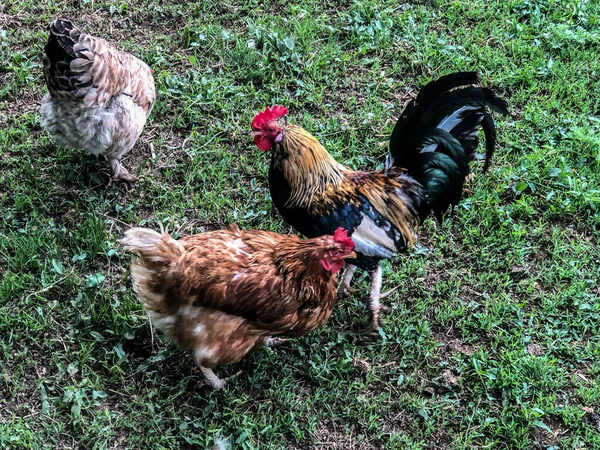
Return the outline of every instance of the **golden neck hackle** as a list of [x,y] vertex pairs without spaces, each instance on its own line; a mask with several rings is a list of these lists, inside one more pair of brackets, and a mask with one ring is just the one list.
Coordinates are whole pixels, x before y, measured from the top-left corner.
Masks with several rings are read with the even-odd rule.
[[280,167],[291,188],[291,194],[285,207],[309,208],[313,199],[328,188],[337,188],[342,184],[345,175],[349,170],[337,162],[318,141],[315,137],[300,127],[293,125],[286,125],[282,142],[274,148],[274,152],[282,152],[283,159],[275,158],[275,161],[279,161]]

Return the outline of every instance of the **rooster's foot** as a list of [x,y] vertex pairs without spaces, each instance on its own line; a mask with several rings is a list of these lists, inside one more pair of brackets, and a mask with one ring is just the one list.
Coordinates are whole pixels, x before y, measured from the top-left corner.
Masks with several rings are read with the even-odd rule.
[[348,296],[352,293],[357,292],[357,290],[350,288],[350,284],[353,277],[355,271],[357,267],[351,264],[347,264],[342,281],[338,289],[338,298],[343,298]]
[[368,303],[371,313],[371,325],[374,330],[378,330],[382,324],[381,321],[380,313],[385,313],[390,311],[390,307],[381,305],[380,300],[386,297],[398,289],[399,285],[384,293],[380,293],[382,282],[382,270],[379,265],[376,270],[372,274],[372,281],[370,294]]

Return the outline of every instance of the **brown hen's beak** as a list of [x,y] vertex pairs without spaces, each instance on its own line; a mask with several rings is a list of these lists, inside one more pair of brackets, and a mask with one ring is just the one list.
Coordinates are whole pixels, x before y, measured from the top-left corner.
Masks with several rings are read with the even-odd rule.
[[343,258],[346,259],[353,259],[357,258],[357,256],[356,252],[353,251],[351,252]]

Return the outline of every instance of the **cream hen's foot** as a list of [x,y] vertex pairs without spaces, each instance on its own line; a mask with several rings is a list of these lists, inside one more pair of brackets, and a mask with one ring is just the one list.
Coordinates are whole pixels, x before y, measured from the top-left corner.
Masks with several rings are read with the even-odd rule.
[[129,185],[134,182],[137,181],[137,177],[134,175],[129,173],[121,163],[120,161],[116,160],[112,160],[110,163],[113,173],[113,175],[109,183],[111,185],[117,183],[124,182]]
[[344,273],[342,280],[338,289],[338,297],[341,298],[347,297],[351,293],[356,291],[350,288],[350,286],[354,273],[358,267],[351,264],[347,264]]
[[398,286],[382,294],[381,292],[382,280],[382,270],[379,265],[376,270],[371,274],[372,278],[369,300],[368,302],[371,313],[371,324],[374,330],[378,330],[381,325],[380,312],[388,312],[391,308],[381,305],[380,300],[386,297],[398,289]]
[[210,385],[216,390],[224,389],[227,383],[225,379],[220,379],[213,371],[212,369],[201,366],[198,366],[203,374]]

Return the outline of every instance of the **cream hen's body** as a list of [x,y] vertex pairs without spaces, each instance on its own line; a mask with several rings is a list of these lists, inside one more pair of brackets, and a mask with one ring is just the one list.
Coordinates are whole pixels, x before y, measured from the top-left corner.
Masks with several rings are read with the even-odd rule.
[[156,98],[154,82],[151,69],[141,60],[130,54],[119,51],[102,39],[85,34],[68,21],[57,19],[51,23],[49,40],[45,48],[44,62],[44,73],[49,93],[43,98],[41,106],[42,125],[48,130],[58,145],[68,148],[80,148],[92,154],[105,156],[111,166],[114,179],[128,181],[135,179],[121,164],[121,157],[132,148],[142,132]]

